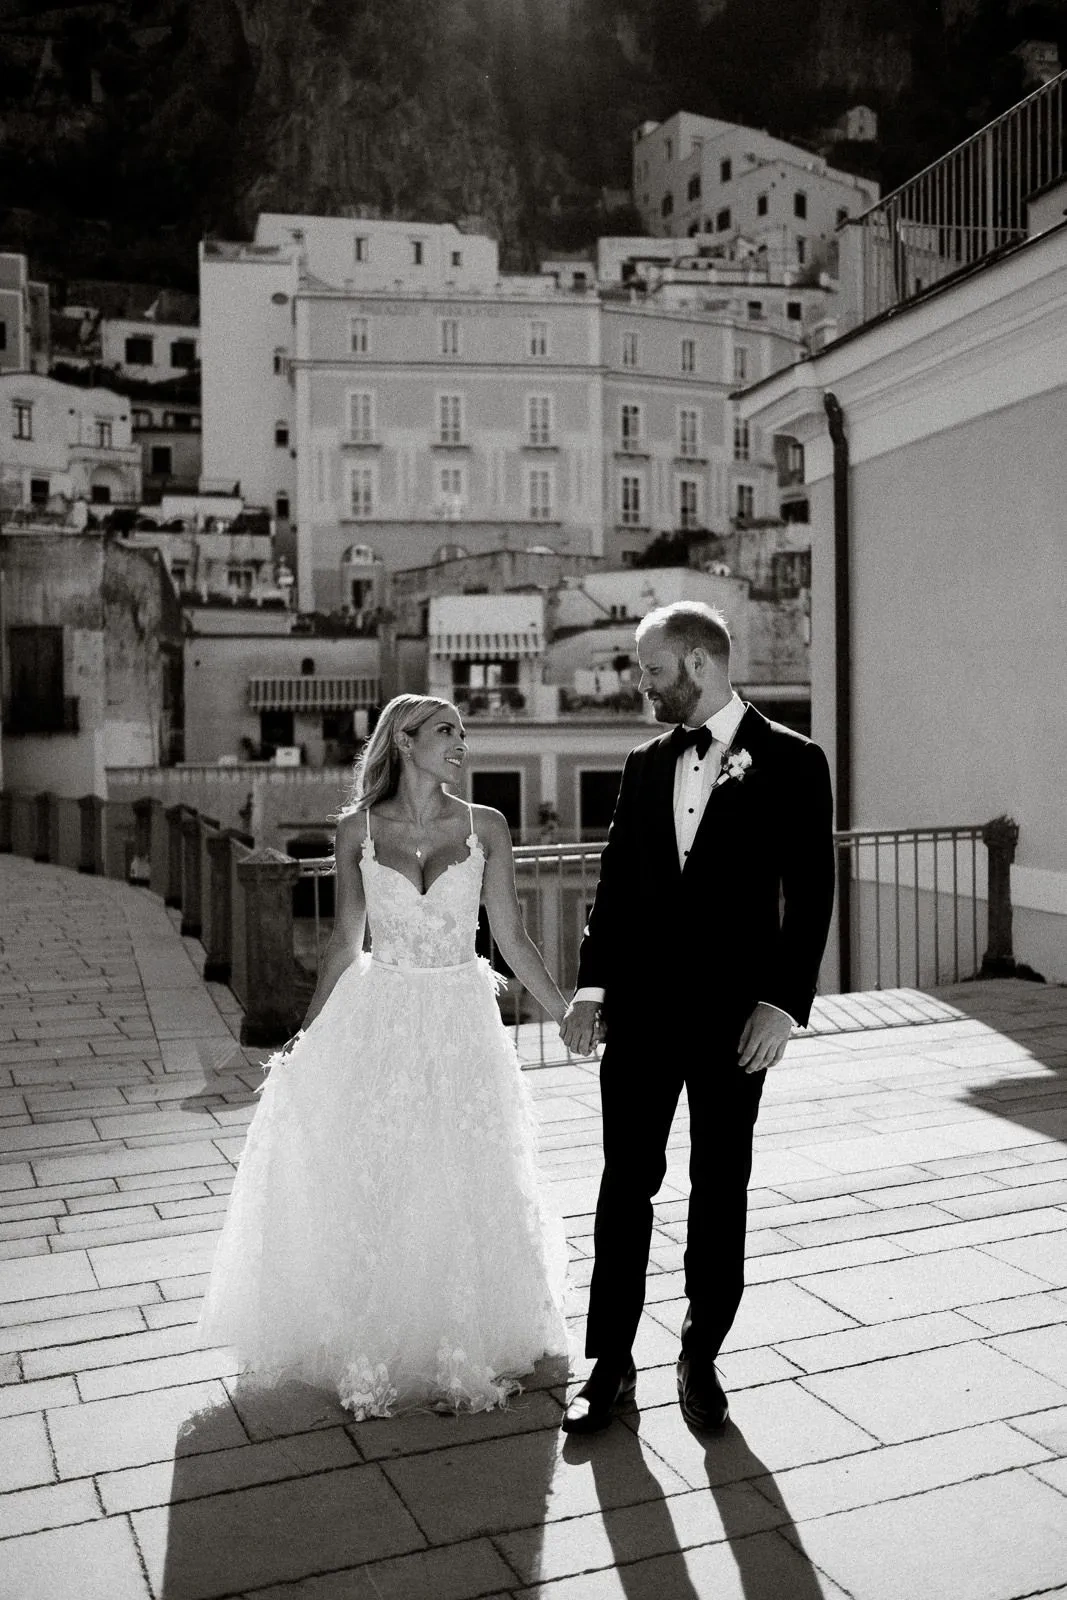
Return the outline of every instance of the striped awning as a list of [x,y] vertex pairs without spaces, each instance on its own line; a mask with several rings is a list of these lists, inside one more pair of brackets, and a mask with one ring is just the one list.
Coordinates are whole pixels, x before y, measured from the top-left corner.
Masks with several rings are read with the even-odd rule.
[[540,656],[543,652],[543,640],[539,629],[533,627],[524,630],[512,631],[489,631],[439,632],[430,635],[430,650],[432,655],[453,660],[493,660],[516,659]]
[[428,631],[431,656],[453,660],[501,660],[537,657],[544,652],[544,600],[539,593],[445,595],[430,597]]
[[380,678],[374,677],[300,675],[284,677],[278,676],[251,677],[248,683],[248,697],[250,708],[255,711],[290,710],[328,711],[367,708],[381,703]]

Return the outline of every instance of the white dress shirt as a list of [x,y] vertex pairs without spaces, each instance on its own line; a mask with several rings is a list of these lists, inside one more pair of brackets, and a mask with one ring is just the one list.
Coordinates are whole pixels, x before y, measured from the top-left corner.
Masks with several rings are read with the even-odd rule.
[[712,743],[702,759],[694,746],[681,751],[676,763],[674,785],[674,806],[675,830],[680,867],[684,868],[705,810],[708,799],[721,770],[722,758],[733,739],[745,713],[745,705],[735,692],[729,702],[704,723],[712,736]]
[[[684,868],[692,847],[710,795],[721,770],[723,756],[733,740],[745,714],[745,704],[735,691],[728,703],[704,723],[712,735],[712,743],[702,758],[693,745],[683,750],[677,758],[674,781],[674,809],[675,831],[680,867]],[[588,986],[576,991],[574,1001],[603,1001],[605,991],[600,987]]]

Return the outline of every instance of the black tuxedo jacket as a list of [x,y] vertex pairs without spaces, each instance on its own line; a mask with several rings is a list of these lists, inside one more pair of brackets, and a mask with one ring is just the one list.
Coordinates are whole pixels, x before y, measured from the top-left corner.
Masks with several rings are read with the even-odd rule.
[[685,1019],[700,1016],[702,1029],[738,1033],[757,1001],[769,1002],[790,1013],[803,1026],[808,1020],[832,911],[834,888],[831,785],[826,759],[819,746],[747,706],[730,749],[748,751],[752,761],[743,777],[727,779],[712,790],[684,870],[679,865],[674,818],[675,751],[668,733],[632,751],[625,764],[617,804],[602,857],[599,884],[580,948],[577,987],[600,986],[605,990],[604,1014],[611,1035],[630,1028],[643,1035],[668,1023],[668,1033],[693,1031]]

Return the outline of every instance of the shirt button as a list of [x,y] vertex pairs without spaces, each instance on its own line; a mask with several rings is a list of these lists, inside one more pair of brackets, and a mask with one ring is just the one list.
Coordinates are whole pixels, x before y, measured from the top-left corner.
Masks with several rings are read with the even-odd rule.
[[689,814],[694,814],[694,809],[696,808],[690,807],[689,810]]

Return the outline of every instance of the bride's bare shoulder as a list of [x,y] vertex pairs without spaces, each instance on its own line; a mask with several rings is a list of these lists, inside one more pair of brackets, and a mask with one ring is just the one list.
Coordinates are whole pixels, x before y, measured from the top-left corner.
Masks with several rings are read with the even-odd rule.
[[474,829],[483,844],[490,848],[511,848],[513,842],[509,826],[503,814],[495,808],[485,805],[475,804],[471,807]]
[[344,811],[338,818],[334,840],[334,855],[337,860],[359,855],[367,832],[367,813],[365,809]]

